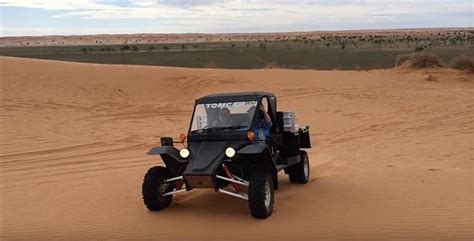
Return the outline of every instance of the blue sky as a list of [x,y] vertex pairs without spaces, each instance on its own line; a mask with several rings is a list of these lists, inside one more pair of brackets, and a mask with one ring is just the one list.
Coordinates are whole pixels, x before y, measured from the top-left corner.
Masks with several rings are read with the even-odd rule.
[[434,0],[430,1],[416,0],[387,1],[379,0],[303,0],[299,1],[283,0],[166,0],[72,0],[58,1],[36,0],[0,0],[0,36],[94,34],[132,33],[217,33],[244,32],[276,32],[368,29],[450,27],[474,27],[474,0]]

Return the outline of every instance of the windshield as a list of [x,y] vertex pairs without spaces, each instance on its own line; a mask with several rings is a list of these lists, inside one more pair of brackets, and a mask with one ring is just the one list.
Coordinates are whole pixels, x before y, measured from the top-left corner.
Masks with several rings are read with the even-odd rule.
[[257,105],[257,101],[241,101],[237,102],[232,102],[212,103],[200,104],[196,105],[190,131],[193,132],[223,130],[245,130],[249,128]]

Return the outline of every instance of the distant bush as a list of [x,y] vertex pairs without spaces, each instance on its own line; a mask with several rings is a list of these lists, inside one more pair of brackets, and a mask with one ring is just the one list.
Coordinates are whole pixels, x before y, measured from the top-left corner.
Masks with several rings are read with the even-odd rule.
[[413,66],[418,69],[429,67],[440,67],[444,66],[444,65],[441,60],[437,55],[429,53],[422,53],[424,54],[418,53],[420,54],[412,54],[411,61],[413,62]]
[[430,53],[413,53],[411,54],[407,54],[399,55],[396,60],[395,62],[396,66],[399,66],[403,64],[407,61],[410,61],[411,66],[415,68],[416,69],[420,69],[430,67],[440,67],[444,66],[444,65],[441,60],[437,55]]
[[474,73],[474,58],[465,55],[461,55],[453,59],[450,66],[454,69],[465,71],[472,73]]
[[406,62],[406,61],[411,59],[410,54],[400,54],[402,55],[398,55],[396,59],[395,64],[397,66],[399,66]]
[[281,69],[285,67],[283,66],[281,66],[276,63],[267,63],[265,64],[264,64],[263,68],[266,69]]
[[217,65],[214,63],[210,63],[206,65],[205,68],[217,68]]
[[416,46],[415,48],[415,52],[420,52],[424,50],[424,47],[422,46]]

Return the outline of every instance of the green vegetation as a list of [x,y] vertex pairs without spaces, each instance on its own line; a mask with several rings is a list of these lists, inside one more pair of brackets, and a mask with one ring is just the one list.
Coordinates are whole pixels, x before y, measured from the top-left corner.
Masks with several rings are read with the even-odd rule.
[[[460,31],[455,32],[412,34],[403,33],[379,35],[375,34],[353,35],[340,35],[330,34],[319,36],[300,36],[292,37],[282,36],[271,39],[263,39],[252,41],[231,41],[180,43],[168,43],[108,45],[101,44],[86,46],[55,46],[35,47],[28,45],[21,47],[6,47],[0,48],[0,55],[81,62],[119,64],[129,64],[171,66],[194,67],[200,68],[207,67],[238,69],[276,68],[311,69],[358,69],[390,68],[394,66],[394,60],[400,55],[396,63],[414,56],[422,62],[434,57],[424,53],[431,53],[439,57],[436,61],[450,63],[458,56],[465,55],[472,60],[474,43],[473,33]],[[422,55],[411,55],[418,52]],[[462,63],[455,66],[464,66]]]

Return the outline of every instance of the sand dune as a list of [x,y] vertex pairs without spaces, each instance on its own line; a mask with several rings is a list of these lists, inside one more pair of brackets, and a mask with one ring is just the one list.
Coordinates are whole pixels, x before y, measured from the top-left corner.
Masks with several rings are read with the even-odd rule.
[[[0,111],[0,240],[7,240],[229,240],[448,240],[472,240],[474,236],[474,182],[473,177],[474,147],[474,77],[453,70],[437,69],[416,72],[404,69],[377,71],[237,70],[196,69],[84,64],[0,57],[1,96]],[[160,164],[161,160],[145,155],[149,148],[157,144],[161,135],[177,136],[186,130],[195,98],[209,93],[242,90],[262,90],[275,92],[280,109],[295,110],[299,122],[310,123],[314,148],[309,151],[313,174],[308,185],[291,185],[285,175],[281,176],[273,216],[266,220],[255,220],[249,215],[246,202],[211,191],[195,191],[176,196],[172,205],[163,212],[153,213],[147,211],[141,200],[141,183],[144,173],[149,167]]]

